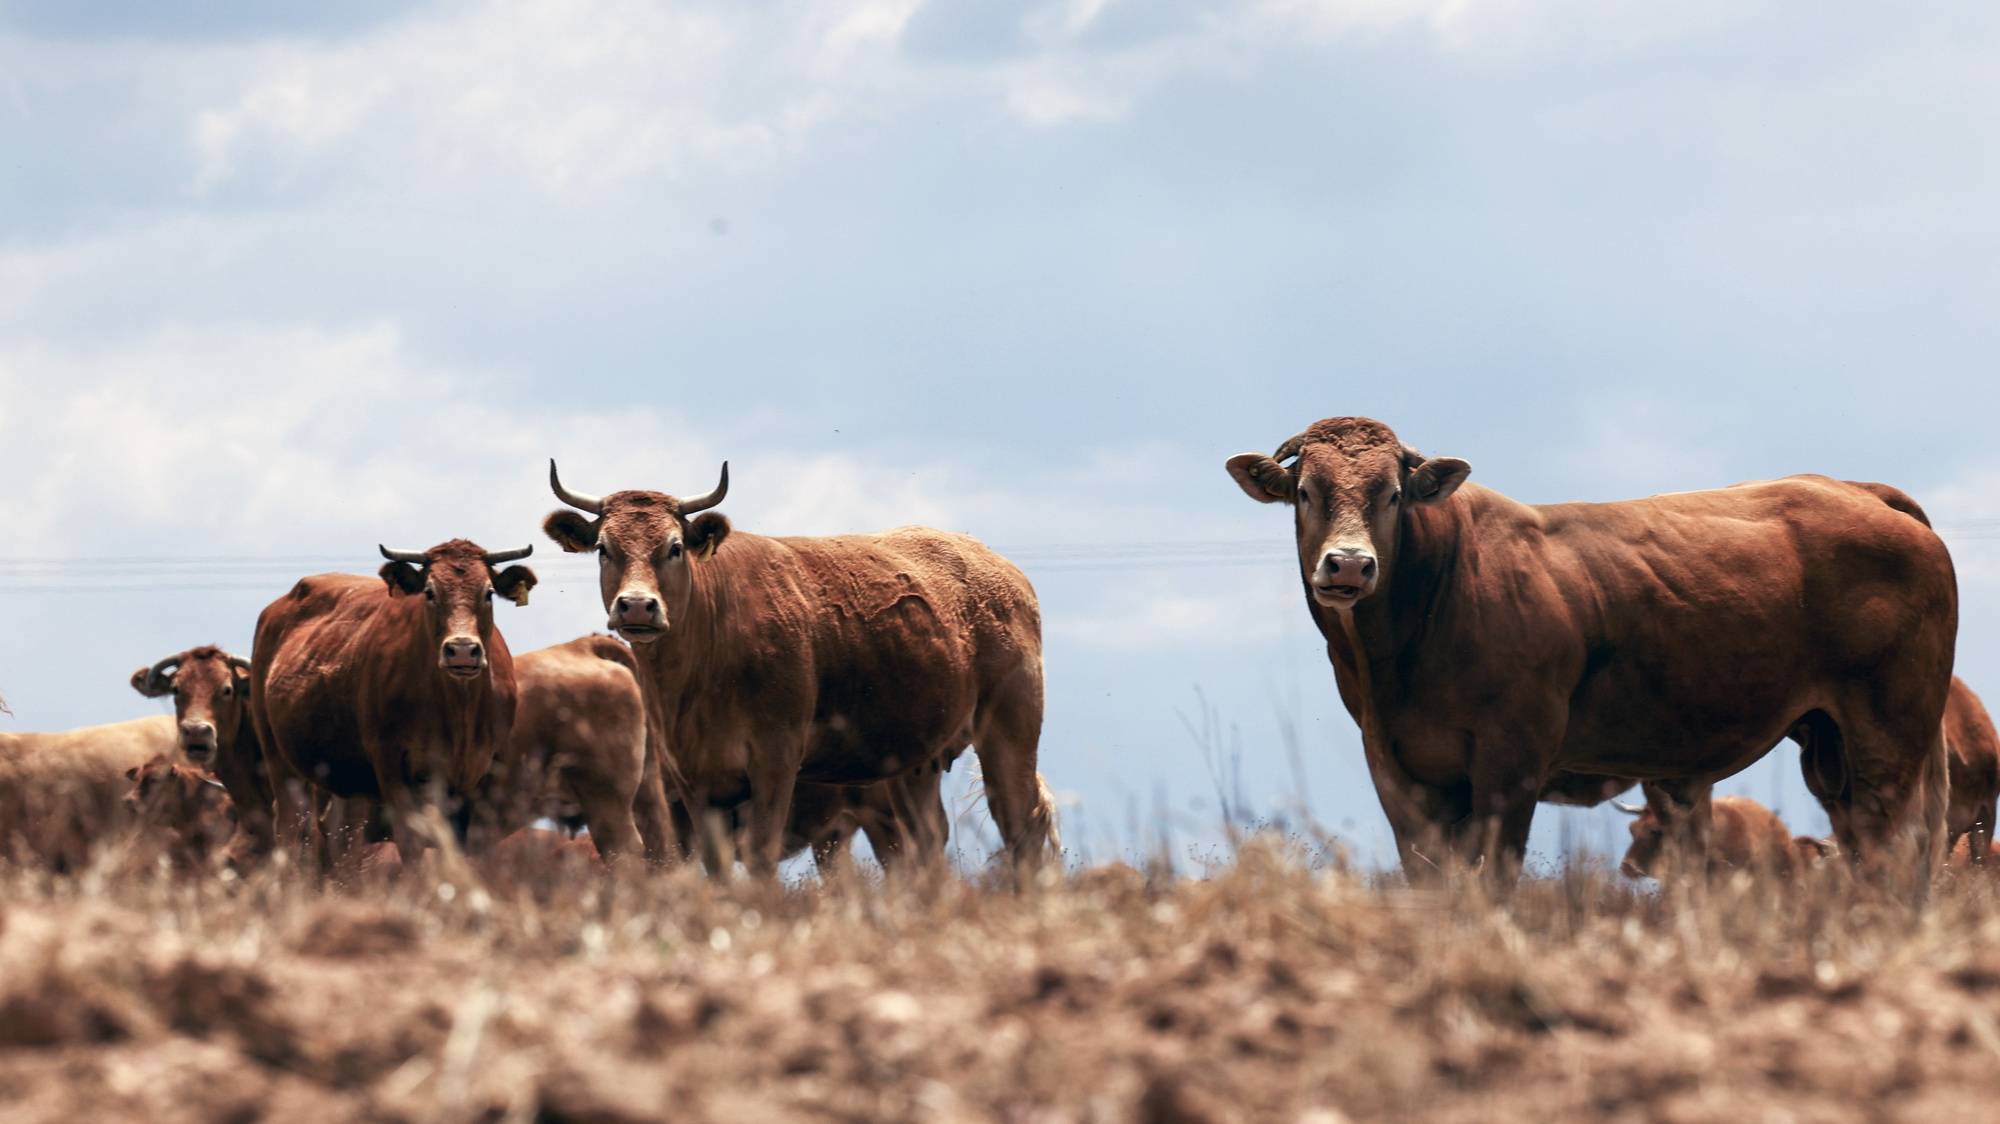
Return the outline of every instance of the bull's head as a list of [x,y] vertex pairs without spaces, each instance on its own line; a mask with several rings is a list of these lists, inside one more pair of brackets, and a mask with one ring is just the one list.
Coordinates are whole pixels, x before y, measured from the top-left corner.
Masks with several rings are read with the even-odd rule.
[[493,626],[493,602],[496,595],[525,606],[537,579],[532,570],[523,566],[499,567],[532,554],[532,546],[491,553],[466,540],[453,540],[421,552],[379,548],[388,562],[379,571],[392,597],[423,595],[433,635],[439,646],[439,668],[454,678],[473,680],[485,673]]
[[711,557],[731,531],[728,519],[717,513],[700,514],[722,503],[728,491],[728,464],[724,462],[718,487],[705,495],[682,497],[647,491],[620,491],[601,498],[565,489],[551,460],[550,483],[555,495],[572,509],[551,513],[543,528],[565,551],[576,553],[599,552],[600,586],[610,628],[634,644],[650,643],[665,634],[684,611],[693,588],[692,567],[695,561]]
[[229,753],[248,704],[250,663],[212,646],[204,646],[168,657],[133,673],[130,682],[134,689],[150,699],[173,695],[180,747],[191,762],[204,765],[213,755]]
[[1258,501],[1293,505],[1301,571],[1314,602],[1324,607],[1344,611],[1377,590],[1392,567],[1401,524],[1412,507],[1445,502],[1469,476],[1470,464],[1454,457],[1427,458],[1401,443],[1387,426],[1366,418],[1325,419],[1282,444],[1272,457],[1248,452],[1228,459],[1227,470],[1246,494]]

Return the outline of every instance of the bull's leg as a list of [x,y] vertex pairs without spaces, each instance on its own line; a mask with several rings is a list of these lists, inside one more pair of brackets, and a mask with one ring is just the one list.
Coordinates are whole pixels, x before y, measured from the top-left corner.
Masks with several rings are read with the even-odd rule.
[[754,771],[750,775],[750,813],[743,827],[741,850],[743,861],[752,875],[758,877],[773,877],[783,856],[784,837],[790,814],[797,777],[797,769],[790,759],[795,755],[787,754],[773,766]]
[[[850,861],[848,853],[849,832],[843,829],[833,831],[811,845],[816,868],[823,879],[831,875],[836,868]],[[876,844],[871,836],[871,847]]]
[[[699,841],[697,837],[697,826],[684,801],[669,801],[668,814],[674,858],[682,862],[693,861],[698,855]],[[642,819],[639,829],[643,835],[646,830]]]
[[[1943,853],[1948,809],[1948,755],[1939,719],[1942,708],[1941,690],[1931,709],[1917,704],[1904,709],[1876,705],[1873,683],[1867,693],[1859,691],[1835,717],[1837,732],[1830,738],[1816,729],[1807,752],[1807,783],[1825,808],[1841,846],[1862,873],[1921,902],[1928,893],[1930,880]],[[1881,696],[1904,702],[1909,696],[1889,690]]]
[[1039,867],[1055,843],[1054,811],[1038,773],[1038,746],[1043,716],[1043,686],[1039,664],[1025,666],[984,701],[974,733],[974,748],[980,763],[987,805],[1016,869]]
[[942,793],[941,775],[925,768],[901,775],[890,782],[891,803],[895,813],[891,827],[902,841],[907,853],[921,862],[930,862],[942,858],[949,828]]

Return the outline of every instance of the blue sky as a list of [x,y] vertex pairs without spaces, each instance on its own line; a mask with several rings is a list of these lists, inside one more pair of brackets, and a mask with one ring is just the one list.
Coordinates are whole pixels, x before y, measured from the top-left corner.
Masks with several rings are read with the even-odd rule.
[[[1370,856],[1387,836],[1292,572],[1286,519],[1243,500],[1220,465],[1330,414],[1373,414],[1425,451],[1467,457],[1479,481],[1525,500],[1608,499],[1808,470],[1891,481],[1913,491],[1945,526],[1962,570],[1964,676],[2000,692],[2000,453],[1992,440],[2000,299],[2000,10],[1961,4],[1412,0],[688,3],[78,5],[0,0],[0,469],[3,473],[0,678],[19,730],[146,714],[124,679],[135,666],[202,641],[246,647],[257,609],[308,569],[373,569],[374,543],[537,542],[545,591],[502,623],[517,650],[577,635],[601,620],[588,570],[540,539],[545,457],[558,456],[577,488],[706,489],[726,456],[739,528],[812,534],[924,522],[975,533],[1018,556],[1045,599],[1050,697],[1043,769],[1070,801],[1071,841],[1116,854],[1165,808],[1185,845],[1215,836],[1215,786],[1187,722],[1210,710],[1240,754],[1241,791],[1254,812],[1308,804]],[[1783,750],[1730,786],[1779,802],[1802,830],[1824,826]],[[1535,847],[1612,836],[1615,815],[1544,811]]]

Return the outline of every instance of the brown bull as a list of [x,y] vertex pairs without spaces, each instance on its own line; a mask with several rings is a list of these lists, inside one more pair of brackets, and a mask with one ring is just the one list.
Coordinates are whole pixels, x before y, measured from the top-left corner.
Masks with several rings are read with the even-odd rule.
[[[1035,781],[1043,694],[1039,605],[1026,578],[1010,563],[970,538],[921,528],[833,538],[772,538],[731,531],[728,519],[711,511],[727,492],[727,468],[716,491],[696,498],[629,490],[597,498],[564,490],[551,463],[551,487],[572,509],[550,515],[544,530],[567,551],[599,553],[602,597],[613,629],[632,642],[668,788],[698,818],[748,800],[744,855],[754,869],[769,872],[778,861],[797,783],[856,784],[895,778],[973,745],[983,768],[992,815],[1015,862],[1037,862],[1050,841],[1050,812]],[[705,842],[704,857],[715,871],[722,855]]]
[[[1710,877],[1743,869],[1793,878],[1816,862],[1835,853],[1835,847],[1827,841],[1808,837],[1796,837],[1776,814],[1755,800],[1739,797],[1708,798],[1705,793],[1697,799],[1705,800],[1708,829],[1705,864]],[[1633,879],[1658,877],[1664,872],[1672,841],[1667,825],[1652,805],[1617,804],[1619,809],[1637,817],[1630,827],[1631,842],[1620,866],[1621,872]]]
[[0,853],[66,870],[76,870],[108,835],[131,825],[131,810],[124,799],[131,785],[125,773],[159,756],[185,764],[173,719],[162,715],[53,733],[0,733]]
[[[635,804],[641,797],[648,751],[644,705],[632,657],[625,645],[610,637],[590,636],[516,656],[513,665],[518,697],[510,747],[497,758],[480,791],[481,815],[492,815],[501,834],[509,834],[541,818],[574,815],[587,827],[597,852],[610,861],[634,850],[640,835],[634,818]],[[649,801],[658,801],[651,813],[654,824],[665,824],[664,798],[655,775]]]
[[461,828],[470,812],[468,799],[512,734],[516,701],[513,660],[493,617],[495,595],[524,605],[536,579],[531,569],[503,564],[529,555],[530,548],[491,554],[464,540],[453,540],[422,552],[381,550],[388,561],[376,579],[338,573],[307,577],[259,614],[252,663],[251,704],[272,777],[278,820],[288,830],[315,831],[317,818],[301,804],[292,781],[300,778],[322,791],[312,799],[370,797],[386,807],[401,857],[412,861],[422,844],[414,822],[420,807],[441,798]]
[[1827,810],[1840,845],[1861,861],[1888,865],[1900,840],[1917,844],[1895,874],[1926,883],[1943,842],[1947,757],[1940,732],[1957,628],[1956,580],[1949,555],[1912,500],[1891,488],[1809,476],[1617,503],[1529,506],[1465,481],[1471,466],[1458,458],[1421,456],[1373,419],[1322,420],[1268,456],[1245,454],[1229,459],[1229,473],[1251,498],[1293,508],[1299,565],[1310,612],[1325,638],[1343,701],[1360,726],[1368,764],[1408,872],[1428,873],[1434,847],[1509,879],[1518,870],[1539,795],[1553,791],[1580,800],[1610,777],[1635,779],[1687,806],[1693,792],[1749,766],[1793,730],[1803,737],[1806,783]]
[[239,834],[230,849],[239,859],[267,851],[273,839],[270,812],[272,797],[262,747],[258,741],[249,704],[250,662],[213,646],[202,646],[171,656],[131,675],[132,688],[149,699],[172,695],[180,747],[188,762],[209,770],[223,783],[235,808]]
[[2000,802],[2000,736],[1980,699],[1962,680],[1953,679],[1944,721],[1945,738],[1950,751],[1950,796],[1947,828],[1954,848],[1963,837],[1970,837],[1968,856],[1973,863],[1984,863],[1993,848],[1996,802]]
[[203,869],[221,854],[237,833],[233,801],[226,787],[203,769],[157,756],[145,764],[125,771],[130,786],[124,799],[136,826],[159,841],[177,868],[189,870]]

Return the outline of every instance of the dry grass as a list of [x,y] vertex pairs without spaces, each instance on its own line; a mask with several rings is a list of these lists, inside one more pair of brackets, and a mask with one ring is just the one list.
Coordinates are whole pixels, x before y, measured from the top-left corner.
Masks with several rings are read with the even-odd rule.
[[1013,892],[951,875],[888,885],[857,875],[804,886],[716,885],[690,873],[592,878],[559,868],[475,872],[458,861],[327,891],[272,871],[236,881],[193,880],[116,861],[75,880],[15,871],[0,877],[0,1115],[9,1120],[824,1120],[1167,1121],[1399,1119],[1822,1120],[1980,1119],[2000,1089],[2000,925],[1984,878],[1944,876],[1925,915],[1877,905],[1832,874],[1802,894],[1744,881],[1690,903],[1668,903],[1587,868],[1526,882],[1507,906],[1486,904],[1473,886],[1426,894],[1385,887],[1258,838],[1205,879],[1153,877],[1113,865]]

